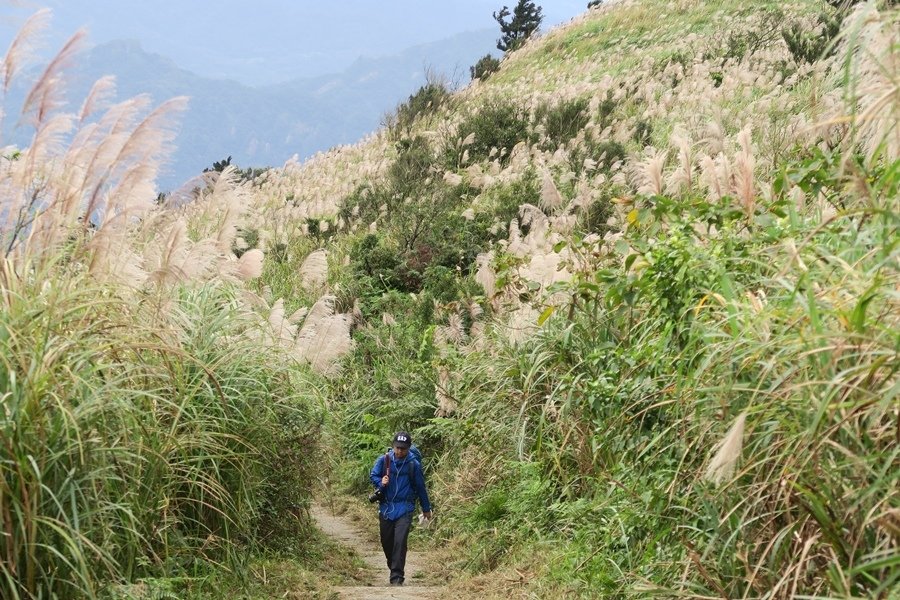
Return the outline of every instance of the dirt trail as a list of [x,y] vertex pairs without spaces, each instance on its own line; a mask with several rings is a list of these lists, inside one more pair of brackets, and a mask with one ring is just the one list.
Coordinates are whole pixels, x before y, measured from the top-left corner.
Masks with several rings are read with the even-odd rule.
[[[423,581],[425,557],[414,549],[416,543],[413,534],[406,562],[406,584],[401,587],[388,585],[388,572],[384,556],[378,543],[367,539],[367,535],[347,517],[333,514],[329,508],[316,504],[311,511],[318,527],[333,540],[352,548],[366,562],[366,573],[365,582],[356,586],[343,586],[334,589],[342,600],[437,600],[444,590],[440,587],[429,585]],[[374,519],[371,525],[373,532],[377,525]]]

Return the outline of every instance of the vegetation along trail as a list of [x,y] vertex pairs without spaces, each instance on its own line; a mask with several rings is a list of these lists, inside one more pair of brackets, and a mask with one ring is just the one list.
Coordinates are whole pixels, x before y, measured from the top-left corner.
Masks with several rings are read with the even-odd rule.
[[[507,49],[501,61],[485,56],[465,89],[428,82],[386,117],[382,128],[357,144],[261,171],[220,161],[178,192],[161,194],[156,184],[187,99],[112,101],[112,79],[100,79],[87,97],[63,102],[65,73],[84,34],[77,32],[44,69],[20,108],[0,98],[3,122],[21,119],[36,131],[30,146],[0,153],[0,600],[128,600],[321,600],[373,598],[583,599],[630,598],[900,599],[900,0],[608,0],[563,26],[526,39],[506,38],[506,10],[497,13]],[[439,515],[428,530],[413,531],[406,586],[391,588],[370,496],[373,464],[402,430],[422,453],[413,469],[420,509]],[[50,14],[38,10],[0,62],[4,92],[13,90],[25,51]],[[311,510],[316,497],[346,504]],[[538,15],[522,0],[512,13]]]

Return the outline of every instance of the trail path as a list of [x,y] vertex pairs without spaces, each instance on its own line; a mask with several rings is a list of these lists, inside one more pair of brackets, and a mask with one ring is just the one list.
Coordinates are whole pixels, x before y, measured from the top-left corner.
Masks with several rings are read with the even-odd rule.
[[[416,541],[412,538],[406,564],[406,583],[403,587],[389,586],[388,581],[388,570],[379,543],[367,540],[367,536],[358,525],[345,516],[333,514],[327,506],[315,505],[311,511],[318,527],[327,535],[334,540],[353,549],[366,562],[366,573],[365,582],[354,586],[346,586],[334,588],[341,600],[437,600],[443,591],[441,587],[429,585],[421,580],[424,573],[424,555],[413,548]],[[371,527],[376,529],[377,523],[373,520]]]

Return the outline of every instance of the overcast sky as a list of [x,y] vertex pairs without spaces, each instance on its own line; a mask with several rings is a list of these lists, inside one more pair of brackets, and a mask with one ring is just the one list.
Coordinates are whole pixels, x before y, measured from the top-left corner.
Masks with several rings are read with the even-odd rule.
[[[294,78],[341,71],[358,57],[388,55],[419,44],[440,40],[461,32],[494,28],[500,31],[491,13],[504,5],[502,0],[85,0],[0,0],[0,46],[4,51],[21,22],[38,7],[47,6],[55,12],[50,31],[53,46],[82,26],[88,29],[90,43],[100,44],[117,39],[137,39],[146,50],[172,58],[179,66],[205,76],[232,79],[253,85],[282,82]],[[539,3],[545,13],[545,29],[568,20],[586,10],[586,0],[549,0]],[[507,5],[515,5],[515,0],[506,0]]]

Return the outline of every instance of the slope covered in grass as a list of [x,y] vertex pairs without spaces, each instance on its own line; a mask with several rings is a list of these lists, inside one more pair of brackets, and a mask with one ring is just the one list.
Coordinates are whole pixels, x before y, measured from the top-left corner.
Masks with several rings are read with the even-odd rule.
[[841,11],[821,2],[755,3],[644,0],[611,3],[532,41],[504,60],[499,72],[449,97],[429,87],[410,98],[377,136],[311,163],[268,175],[261,188],[297,191],[287,205],[274,193],[259,227],[269,219],[296,227],[283,244],[309,243],[328,249],[328,287],[341,307],[354,315],[354,348],[328,386],[334,428],[343,444],[347,490],[365,492],[365,469],[395,429],[410,428],[425,448],[441,521],[437,536],[450,541],[456,566],[471,573],[502,572],[467,584],[496,595],[750,597],[886,597],[898,583],[897,404],[897,12],[871,4]]
[[[501,597],[891,597],[900,580],[897,410],[898,328],[898,13],[882,1],[839,10],[824,2],[766,3],[636,0],[611,3],[524,45],[487,78],[455,93],[432,83],[410,97],[372,138],[245,181],[230,168],[153,205],[151,183],[166,142],[166,108],[151,113],[142,99],[112,105],[97,119],[55,115],[53,87],[38,88],[47,110],[25,107],[42,132],[28,150],[7,155],[1,181],[13,208],[3,213],[5,357],[4,424],[17,443],[4,450],[2,504],[17,529],[5,548],[3,589],[24,598],[48,592],[94,595],[110,583],[224,563],[240,571],[242,550],[283,530],[265,523],[294,524],[311,480],[308,446],[316,440],[317,400],[327,408],[327,439],[339,449],[315,464],[324,485],[363,496],[368,469],[396,429],[409,429],[423,451],[439,519],[432,537],[448,552],[443,568],[460,594]],[[79,133],[69,145],[56,143],[72,123]]]

